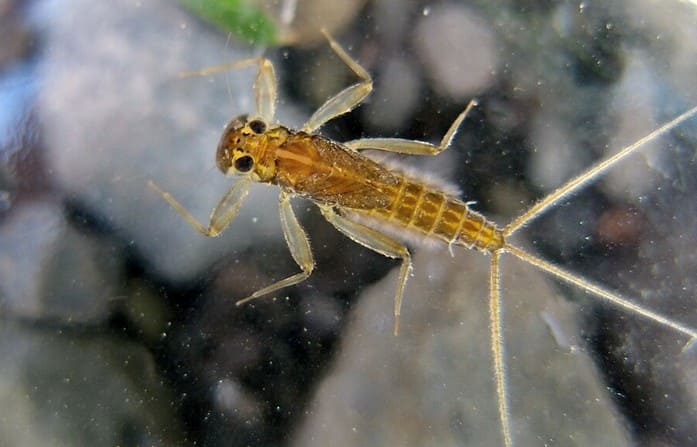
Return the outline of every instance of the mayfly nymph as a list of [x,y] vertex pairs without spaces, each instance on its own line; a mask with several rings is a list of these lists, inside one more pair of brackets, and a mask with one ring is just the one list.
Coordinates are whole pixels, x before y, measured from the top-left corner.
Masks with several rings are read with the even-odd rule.
[[356,242],[385,256],[401,260],[400,275],[394,299],[394,334],[398,334],[400,309],[411,266],[410,251],[401,240],[365,222],[378,222],[425,239],[443,242],[443,247],[464,246],[490,255],[489,294],[490,336],[499,415],[504,446],[512,446],[503,345],[499,277],[500,255],[509,253],[551,275],[576,286],[611,303],[683,334],[692,342],[697,336],[697,331],[535,256],[507,241],[512,234],[602,174],[649,141],[671,130],[697,114],[696,106],[569,181],[531,207],[505,227],[498,226],[470,208],[468,203],[407,174],[389,168],[361,154],[360,150],[371,149],[415,155],[436,155],[448,147],[474,101],[456,118],[439,144],[395,138],[366,138],[340,143],[315,133],[323,124],[359,105],[372,90],[372,77],[333,38],[325,33],[333,50],[361,80],[327,100],[298,131],[274,122],[277,86],[273,65],[266,57],[247,59],[196,72],[206,74],[256,64],[258,68],[255,84],[256,115],[235,117],[225,128],[217,150],[216,164],[224,174],[241,176],[214,208],[207,225],[202,224],[169,194],[150,182],[150,186],[156,191],[199,232],[206,236],[217,236],[233,221],[253,181],[280,186],[280,221],[290,252],[301,271],[255,292],[236,303],[240,304],[303,281],[312,274],[314,262],[309,242],[291,207],[290,198],[300,195],[318,205],[323,216],[338,230]]

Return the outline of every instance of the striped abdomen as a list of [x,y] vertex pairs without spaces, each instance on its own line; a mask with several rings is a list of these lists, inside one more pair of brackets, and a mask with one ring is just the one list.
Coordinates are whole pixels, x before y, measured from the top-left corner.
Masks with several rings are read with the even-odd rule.
[[400,187],[395,189],[394,196],[389,207],[371,210],[367,213],[375,218],[423,235],[425,238],[432,237],[439,239],[449,244],[452,243],[485,251],[493,251],[503,247],[504,243],[502,232],[494,223],[487,220],[481,215],[468,209],[467,204],[442,192],[433,189],[426,185],[403,178]]

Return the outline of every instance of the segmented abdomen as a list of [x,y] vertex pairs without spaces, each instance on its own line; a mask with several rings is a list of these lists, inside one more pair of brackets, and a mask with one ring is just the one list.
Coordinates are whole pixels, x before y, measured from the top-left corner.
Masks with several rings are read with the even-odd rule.
[[424,184],[406,179],[402,179],[400,186],[394,192],[394,196],[388,208],[370,210],[369,214],[376,218],[423,235],[439,239],[449,244],[452,243],[478,249],[484,251],[492,251],[503,247],[504,242],[501,230],[492,222],[488,221],[480,214],[470,210],[466,203],[442,192],[435,190]]

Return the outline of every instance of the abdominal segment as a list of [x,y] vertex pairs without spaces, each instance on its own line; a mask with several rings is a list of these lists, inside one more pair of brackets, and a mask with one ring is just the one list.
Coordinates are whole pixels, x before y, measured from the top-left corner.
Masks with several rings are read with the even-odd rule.
[[456,198],[439,191],[431,189],[428,185],[406,179],[402,180],[400,187],[395,189],[390,205],[386,207],[367,210],[366,214],[378,221],[382,221],[393,227],[402,228],[410,233],[420,234],[425,238],[435,238],[449,244],[455,244],[486,251],[492,251],[503,247],[504,243],[500,229],[493,223],[487,220],[481,215],[469,209],[467,204]]

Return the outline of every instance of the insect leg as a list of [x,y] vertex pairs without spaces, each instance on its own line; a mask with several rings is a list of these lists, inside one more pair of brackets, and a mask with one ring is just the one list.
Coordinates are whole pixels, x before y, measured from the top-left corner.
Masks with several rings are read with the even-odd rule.
[[208,225],[204,225],[194,217],[177,201],[168,193],[159,188],[153,181],[149,181],[147,185],[159,194],[195,229],[204,236],[211,237],[218,236],[230,223],[234,218],[240,209],[241,205],[249,190],[251,182],[248,178],[243,177],[235,183],[221,199],[211,213]]
[[348,112],[361,103],[366,96],[372,91],[372,80],[368,72],[346,53],[344,49],[325,31],[323,30],[324,35],[328,40],[331,47],[334,51],[342,60],[362,81],[346,88],[334,96],[328,99],[321,107],[317,109],[304,125],[301,130],[311,134],[325,123],[338,116]]
[[244,67],[249,65],[258,64],[258,69],[253,88],[255,93],[257,113],[264,121],[269,122],[273,121],[275,114],[275,109],[277,94],[277,82],[273,66],[269,59],[262,57],[255,57],[205,68],[200,70],[184,72],[180,73],[180,77],[201,76],[205,76]]
[[370,249],[387,257],[401,259],[402,261],[400,272],[399,282],[394,299],[394,326],[393,331],[395,336],[399,334],[399,320],[405,285],[408,279],[408,275],[412,268],[410,254],[408,250],[404,245],[382,233],[366,226],[359,224],[337,214],[331,207],[321,205],[320,209],[325,218],[337,229],[351,239],[360,244]]
[[349,141],[343,144],[353,150],[374,149],[413,155],[436,155],[448,148],[462,122],[471,109],[477,105],[477,101],[473,99],[468,104],[464,111],[457,116],[442,139],[439,145],[435,145],[431,143],[419,141],[397,138],[367,138]]
[[298,273],[276,282],[257,291],[248,297],[236,302],[238,306],[251,300],[301,282],[310,276],[314,268],[314,261],[309,242],[307,237],[303,229],[297,219],[290,203],[290,196],[282,192],[279,199],[280,217],[283,232],[291,254],[293,258],[302,271]]
[[273,122],[275,114],[275,110],[277,94],[277,82],[273,66],[270,60],[262,57],[259,61],[259,67],[253,88],[254,90],[257,110],[257,114],[267,123]]

